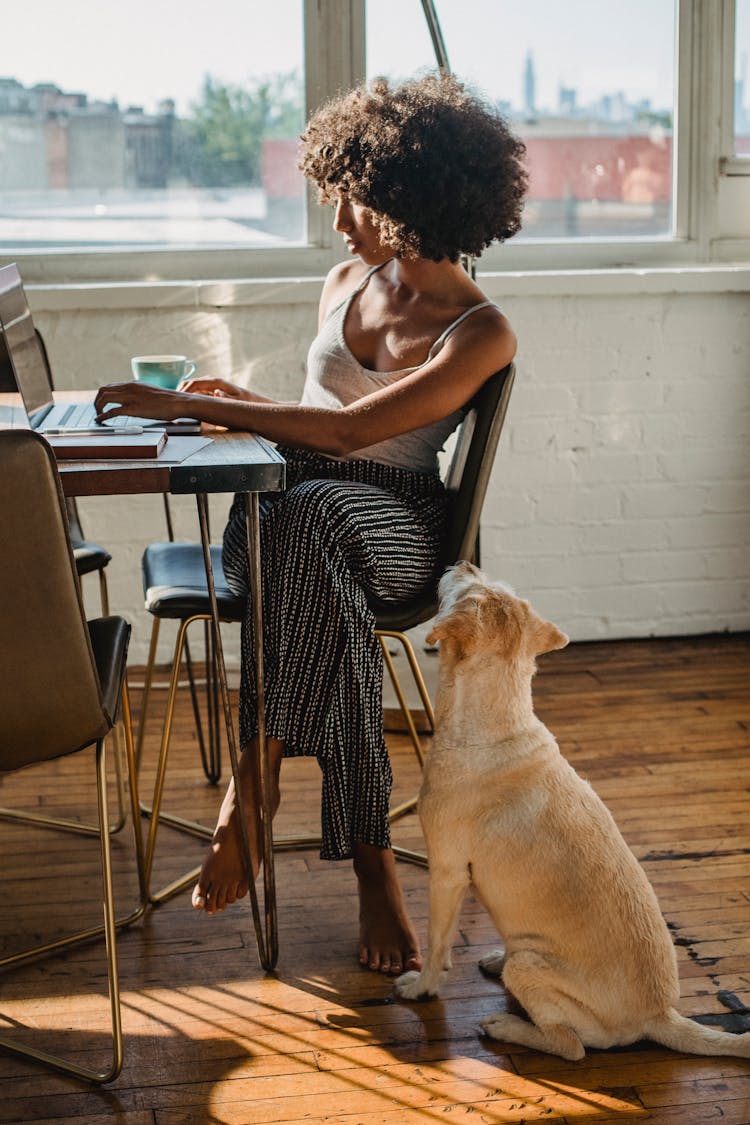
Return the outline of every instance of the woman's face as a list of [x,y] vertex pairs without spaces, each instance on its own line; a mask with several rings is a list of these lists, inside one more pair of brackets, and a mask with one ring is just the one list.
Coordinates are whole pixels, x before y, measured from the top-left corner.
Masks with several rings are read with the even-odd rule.
[[336,231],[342,233],[345,243],[350,254],[359,256],[366,265],[380,264],[393,256],[393,251],[382,244],[378,227],[371,210],[350,198],[345,192],[338,195],[335,206],[333,226]]

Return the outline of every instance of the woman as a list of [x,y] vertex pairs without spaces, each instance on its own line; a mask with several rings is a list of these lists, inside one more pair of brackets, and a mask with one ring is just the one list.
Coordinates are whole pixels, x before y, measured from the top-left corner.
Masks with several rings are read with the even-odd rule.
[[[491,242],[517,232],[526,184],[522,146],[495,112],[453,78],[430,76],[392,88],[382,78],[333,101],[314,114],[302,139],[301,168],[334,210],[334,229],[342,234],[351,259],[333,268],[322,289],[318,335],[310,348],[307,379],[300,404],[279,403],[220,379],[195,378],[175,392],[131,383],[104,387],[95,400],[100,411],[173,419],[187,414],[224,427],[255,431],[276,442],[286,458],[288,489],[264,501],[261,529],[267,729],[274,807],[278,806],[281,757],[315,753],[323,773],[322,858],[353,858],[360,895],[359,961],[372,970],[393,974],[422,966],[419,945],[404,904],[390,845],[388,814],[391,774],[382,728],[382,660],[366,595],[394,601],[407,600],[437,577],[446,500],[437,471],[437,451],[460,420],[462,408],[489,376],[506,365],[515,354],[515,338],[504,316],[485,296],[459,263],[461,254],[477,255]],[[246,808],[256,876],[261,848],[250,612],[243,633],[243,672],[240,699],[240,795],[230,783],[192,900],[211,915],[249,891],[240,854],[237,801]],[[244,506],[238,499],[232,508],[224,539],[224,565],[229,582],[238,593],[247,591]]]

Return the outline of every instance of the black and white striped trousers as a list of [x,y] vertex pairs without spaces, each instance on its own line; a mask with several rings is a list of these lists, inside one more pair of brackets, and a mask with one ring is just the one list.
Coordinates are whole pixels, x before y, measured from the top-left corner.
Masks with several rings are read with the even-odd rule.
[[[393,602],[408,600],[436,577],[445,525],[446,495],[439,476],[408,471],[365,460],[333,460],[312,452],[281,448],[287,463],[287,491],[261,497],[261,555],[263,602],[266,727],[269,736],[285,742],[285,756],[315,755],[322,769],[321,858],[349,859],[354,841],[386,848],[391,845],[388,812],[392,775],[382,728],[382,654],[365,593]],[[237,497],[224,534],[223,563],[229,586],[237,593],[248,593],[244,498]],[[250,607],[242,628],[242,667],[240,697],[240,743],[244,749],[257,732],[252,611]]]

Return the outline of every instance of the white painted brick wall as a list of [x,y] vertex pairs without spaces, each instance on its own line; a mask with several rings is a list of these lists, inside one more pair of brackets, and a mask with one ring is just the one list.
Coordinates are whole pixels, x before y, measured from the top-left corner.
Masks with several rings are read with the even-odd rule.
[[750,310],[744,294],[643,295],[510,300],[503,305],[519,335],[518,380],[485,512],[482,559],[487,570],[508,579],[577,640],[616,636],[664,635],[749,627],[750,611]]
[[[519,336],[518,377],[485,507],[482,531],[483,566],[492,576],[505,578],[575,639],[681,634],[750,627],[750,307],[747,294],[731,292],[639,293],[587,296],[525,295],[499,299]],[[219,308],[41,311],[36,315],[49,347],[59,387],[89,386],[128,372],[129,355],[152,350],[185,352],[197,360],[203,373],[236,374],[259,391],[293,399],[301,388],[307,346],[315,327],[315,306],[309,301],[299,304]],[[134,622],[133,661],[144,660],[150,623],[142,609],[138,560],[147,541],[165,536],[159,498],[83,500],[86,534],[108,545],[114,556],[110,569],[112,606]],[[181,497],[175,505],[178,537],[196,537],[194,503]],[[217,497],[212,503],[215,533],[219,535],[229,501]],[[237,630],[226,635],[230,660],[237,662]]]

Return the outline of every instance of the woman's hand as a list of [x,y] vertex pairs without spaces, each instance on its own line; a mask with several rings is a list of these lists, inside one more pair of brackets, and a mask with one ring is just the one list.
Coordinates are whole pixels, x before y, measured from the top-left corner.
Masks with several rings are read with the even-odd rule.
[[155,419],[169,421],[190,415],[190,398],[178,391],[169,390],[138,382],[111,383],[98,390],[94,403],[97,414],[97,421],[101,423],[122,415]]
[[272,400],[243,389],[225,380],[211,377],[185,380],[176,391],[138,382],[115,383],[99,388],[95,400],[98,422],[104,422],[122,415],[169,421],[184,417],[195,417],[213,424],[232,428],[245,429],[249,423],[244,412],[238,417],[234,412],[229,419],[217,419],[215,410],[210,409],[211,400],[225,400],[227,404],[254,403],[273,404]]
[[259,397],[227,380],[209,376],[200,377],[190,377],[179,384],[179,391],[181,392],[229,398],[245,401],[257,401]]

